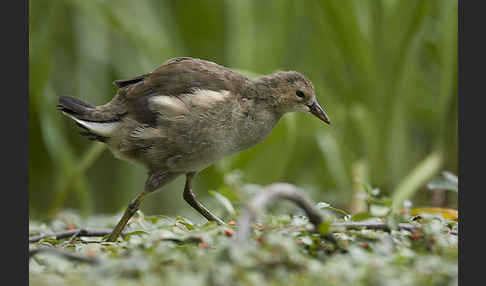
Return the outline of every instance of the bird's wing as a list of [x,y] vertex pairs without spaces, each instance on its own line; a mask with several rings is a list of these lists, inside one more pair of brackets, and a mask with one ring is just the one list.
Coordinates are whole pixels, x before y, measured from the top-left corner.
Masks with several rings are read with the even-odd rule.
[[[205,60],[185,57],[181,57],[171,59],[165,62],[150,73],[138,76],[131,79],[119,81],[115,81],[115,85],[121,87],[119,93],[126,101],[128,112],[139,122],[154,126],[158,115],[173,111],[183,107],[184,102],[180,100],[180,96],[189,97],[214,97],[216,93],[226,93],[235,91],[244,84],[246,77],[227,68]],[[154,112],[154,103],[158,106]],[[204,100],[197,100],[194,102],[204,102]]]
[[240,74],[232,71],[229,69],[212,62],[194,58],[184,57],[169,59],[150,73],[145,74],[126,80],[117,80],[113,83],[118,87],[126,90],[126,98],[134,98],[151,94],[171,96],[175,96],[183,94],[192,94],[196,89],[203,90],[219,91],[222,90],[234,90],[237,86],[242,84],[247,78]]

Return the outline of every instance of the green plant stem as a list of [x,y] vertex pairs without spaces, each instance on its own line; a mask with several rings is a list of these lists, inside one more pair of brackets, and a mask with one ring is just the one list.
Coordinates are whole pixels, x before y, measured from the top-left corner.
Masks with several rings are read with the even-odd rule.
[[[68,171],[67,178],[61,186],[60,191],[57,196],[51,209],[53,213],[57,212],[64,202],[72,189],[73,184],[77,183],[78,179],[82,176],[91,165],[96,161],[106,148],[105,144],[98,143],[94,143],[89,149],[82,157],[79,164],[74,168]],[[84,199],[90,201],[89,197]]]
[[413,196],[419,189],[423,185],[430,180],[439,170],[442,165],[443,161],[443,156],[441,151],[437,151],[432,153],[423,160],[398,186],[395,190],[393,194],[392,201],[392,209],[396,210],[401,207],[403,201]]

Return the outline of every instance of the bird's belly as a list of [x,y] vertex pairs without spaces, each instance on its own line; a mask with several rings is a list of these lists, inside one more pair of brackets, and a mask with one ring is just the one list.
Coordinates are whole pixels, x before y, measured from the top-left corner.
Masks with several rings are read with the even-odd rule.
[[178,134],[178,136],[171,137],[171,143],[163,146],[158,146],[159,149],[173,150],[162,163],[170,168],[173,172],[180,172],[199,171],[204,169],[223,157],[245,150],[257,144],[263,140],[269,132],[263,134],[252,132],[245,133],[245,138],[240,137],[241,133],[238,133],[237,127],[230,125],[222,126],[215,124],[214,128],[209,127],[201,128],[182,134]]
[[212,142],[200,142],[197,144],[187,148],[191,150],[179,152],[175,152],[165,160],[164,165],[168,166],[171,171],[178,172],[182,172],[199,171],[206,168],[219,159],[229,154],[228,149],[224,144],[220,144]]
[[223,137],[217,136],[209,136],[208,140],[198,140],[196,144],[191,144],[190,151],[175,155],[168,160],[168,164],[171,165],[174,170],[181,171],[188,170],[195,171],[199,171],[209,166],[218,160],[226,156],[251,148],[264,140],[270,132],[247,132],[245,138],[228,135]]

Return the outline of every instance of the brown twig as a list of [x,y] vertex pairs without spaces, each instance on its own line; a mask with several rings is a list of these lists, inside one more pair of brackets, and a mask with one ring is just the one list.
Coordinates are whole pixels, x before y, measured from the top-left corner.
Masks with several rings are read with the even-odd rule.
[[[378,222],[345,222],[341,223],[334,223],[330,226],[336,228],[343,227],[347,229],[363,229],[363,228],[375,230],[379,230],[390,231],[390,227],[384,223]],[[397,228],[407,230],[411,232],[413,232],[419,229],[421,227],[406,223],[399,223]]]
[[81,262],[91,264],[95,264],[99,263],[99,260],[93,257],[82,256],[78,254],[67,252],[56,248],[52,248],[44,247],[46,248],[41,248],[30,250],[29,251],[29,259],[36,255],[40,253],[51,253],[59,256],[71,261]]
[[265,190],[259,193],[251,200],[243,211],[238,223],[239,228],[236,237],[238,242],[242,242],[246,241],[250,231],[251,226],[260,214],[261,212],[270,201],[281,199],[285,199],[294,202],[305,211],[310,221],[316,229],[321,224],[324,219],[323,215],[314,205],[310,199],[295,186],[287,183],[275,183],[265,187]]
[[[52,237],[55,239],[69,238],[73,239],[76,237],[98,237],[107,235],[111,233],[113,231],[110,229],[73,229],[75,230],[71,230],[62,232],[47,234],[39,235],[37,236],[29,237],[29,243],[36,242],[45,238]],[[126,234],[124,233],[123,232],[122,236]]]
[[[375,230],[379,230],[390,231],[390,227],[386,224],[381,222],[343,222],[341,223],[332,223],[330,228],[335,228],[358,229],[363,229],[363,228]],[[412,233],[421,229],[420,225],[415,225],[407,223],[398,223],[398,229],[405,230],[412,232]],[[457,231],[449,231],[449,234],[454,235],[458,235]]]

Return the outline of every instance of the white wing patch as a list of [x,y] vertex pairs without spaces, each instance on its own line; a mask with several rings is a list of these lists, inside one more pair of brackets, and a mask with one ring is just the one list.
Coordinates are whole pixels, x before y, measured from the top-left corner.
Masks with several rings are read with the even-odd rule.
[[95,134],[107,137],[109,137],[118,126],[119,122],[96,122],[86,121],[79,119],[75,117],[70,114],[63,112],[63,114],[69,117],[89,130]]
[[190,113],[189,108],[201,108],[199,107],[208,108],[218,102],[226,100],[230,94],[230,92],[226,90],[216,91],[197,89],[192,94],[183,94],[177,97],[175,96],[164,96],[166,95],[155,96],[151,98],[149,103],[151,110],[152,110],[158,113],[162,116],[169,119],[179,119]]
[[208,90],[197,89],[193,94],[184,95],[183,100],[186,101],[186,100],[191,103],[191,105],[208,107],[216,103],[227,100],[230,94],[231,93],[227,90],[214,91]]
[[179,98],[172,96],[168,96],[160,95],[162,96],[157,96],[150,98],[150,102],[154,108],[155,110],[153,111],[158,111],[164,113],[176,113],[178,114],[187,112],[187,109],[184,103]]

